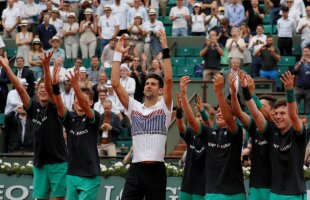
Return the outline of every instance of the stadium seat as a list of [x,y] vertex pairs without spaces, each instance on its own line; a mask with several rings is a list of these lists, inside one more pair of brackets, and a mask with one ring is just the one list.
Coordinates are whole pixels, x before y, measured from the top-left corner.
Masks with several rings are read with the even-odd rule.
[[108,77],[110,78],[111,77],[112,67],[108,68],[105,68],[105,71]]
[[0,126],[4,125],[4,121],[5,117],[4,118],[4,113],[0,113]]
[[74,62],[73,59],[65,59],[63,63],[64,68],[68,69],[69,68],[73,67],[74,66]]
[[263,25],[264,29],[264,33],[267,34],[273,35],[271,34],[273,34],[273,30],[272,25]]
[[263,20],[263,24],[267,25],[270,24],[270,15],[265,15],[264,19]]
[[295,56],[300,56],[302,54],[302,50],[300,44],[298,43],[299,44],[295,44],[292,49],[292,54]]
[[200,51],[203,49],[201,48],[193,48],[193,56],[200,56]]
[[193,48],[191,47],[179,46],[181,47],[177,47],[176,50],[176,56],[192,56],[193,54]]
[[242,69],[244,71],[248,74],[252,73],[251,72],[251,67],[249,66],[243,66]]
[[122,141],[117,141],[116,144],[117,149],[118,149],[122,150],[118,153],[121,155],[126,155],[130,149],[132,145],[132,141],[130,140],[124,140]]
[[224,48],[224,54],[221,58],[221,65],[229,65],[228,54],[228,52],[226,48]]
[[165,31],[167,36],[171,36],[172,34],[172,26],[167,26],[169,25],[165,26]]
[[164,23],[164,16],[158,16],[157,19],[158,20]]
[[129,134],[128,128],[123,128],[122,132],[119,136],[118,134],[118,140],[122,141],[131,140],[132,140],[131,136]]
[[176,76],[180,77],[183,76],[187,76],[194,77],[195,75],[195,69],[194,65],[193,67],[189,67],[187,66],[185,67],[177,67],[177,72]]
[[170,17],[164,17],[163,21],[164,25],[172,25],[172,21],[168,18]]
[[296,63],[296,57],[294,56],[281,56],[281,58],[279,62],[278,63],[278,67],[289,66],[294,66]]
[[91,65],[91,59],[87,58],[82,60],[83,64],[83,65],[85,68],[89,68]]
[[183,57],[172,57],[171,60],[173,66],[180,67],[184,67],[185,65],[185,58]]
[[290,69],[290,67],[288,66],[281,66],[283,67],[278,67],[278,72],[279,76],[280,76],[287,71],[291,70]]
[[[176,0],[168,0],[168,1],[167,5],[171,6],[175,6],[176,4]],[[169,15],[169,13],[166,14]]]
[[202,57],[187,57],[186,60],[185,65],[188,66],[195,66],[197,64],[202,64],[200,63],[204,60],[203,59]]
[[6,50],[8,58],[11,58],[17,55],[17,48],[7,48]]

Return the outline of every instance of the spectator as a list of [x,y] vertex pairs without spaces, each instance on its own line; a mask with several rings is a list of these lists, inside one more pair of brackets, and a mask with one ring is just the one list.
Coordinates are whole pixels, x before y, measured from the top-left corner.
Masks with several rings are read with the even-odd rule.
[[[41,14],[43,10],[46,10],[46,0],[40,0],[38,4],[39,8],[39,13],[38,11],[39,15],[40,15]],[[36,21],[39,22],[40,18],[41,17],[39,16],[39,19]]]
[[246,10],[246,15],[247,23],[251,31],[251,34],[254,35],[256,30],[257,25],[262,24],[265,15],[264,14],[264,9],[258,7],[258,0],[251,0],[251,4],[252,6],[247,12]]
[[90,58],[95,55],[95,53],[97,45],[97,36],[96,38],[97,30],[97,24],[96,20],[93,19],[92,10],[89,8],[87,8],[84,12],[85,18],[82,22],[81,20],[79,32],[80,32],[80,43],[82,55],[82,58]]
[[22,20],[20,25],[21,27],[21,32],[17,33],[16,36],[16,44],[18,45],[17,54],[16,56],[19,57],[23,57],[24,59],[24,65],[26,66],[30,66],[29,63],[29,59],[30,45],[32,41],[33,37],[33,36],[32,32],[28,32],[28,24],[27,20]]
[[177,6],[173,7],[172,8],[170,12],[170,19],[172,22],[172,36],[187,36],[188,34],[188,29],[187,31],[188,23],[189,19],[190,21],[190,17],[188,8],[183,6],[183,0],[177,0]]
[[16,60],[16,67],[17,69],[16,76],[21,79],[21,78],[25,78],[28,84],[27,92],[30,97],[33,97],[34,93],[34,84],[35,78],[34,74],[30,68],[24,66],[24,61],[23,57],[17,57]]
[[147,61],[147,59],[144,53],[142,56],[143,61],[142,64],[142,70],[144,75],[147,76],[150,74],[155,73],[161,76],[162,77],[163,77],[162,62],[158,59],[154,58],[152,61],[152,64],[150,68],[148,69],[146,61]]
[[211,11],[210,15],[206,16],[205,21],[205,22],[207,26],[207,32],[209,32],[213,30],[215,30],[215,31],[219,28],[220,20],[224,18],[224,15],[220,14],[219,13],[219,12],[223,12],[224,11],[224,7],[219,7],[219,9],[218,10],[216,6],[215,8],[211,9]]
[[114,53],[115,48],[115,44],[116,44],[115,40],[111,40],[109,44],[104,47],[101,58],[101,62],[103,65],[104,69],[109,68],[113,67],[112,66],[112,61]]
[[71,58],[76,59],[78,55],[79,43],[78,34],[79,28],[79,24],[76,22],[75,21],[76,17],[74,12],[70,12],[68,16],[68,22],[64,24],[63,32],[65,49],[66,54],[66,58],[71,59]]
[[128,11],[127,22],[127,26],[132,25],[134,21],[134,17],[138,14],[140,14],[142,16],[143,22],[144,24],[148,19],[148,17],[146,8],[142,6],[141,0],[134,0],[133,8],[132,6]]
[[165,0],[159,0],[159,8],[160,6],[162,16],[165,17],[167,16],[167,2],[169,1]]
[[151,64],[152,58],[156,58],[160,54],[162,50],[159,38],[159,31],[165,29],[163,23],[160,21],[156,20],[156,12],[154,9],[150,9],[149,12],[149,21],[148,21],[144,23],[145,33],[146,36],[145,39],[144,51],[147,57],[147,63],[149,67]]
[[225,18],[226,16],[229,20],[229,22],[230,26],[234,27],[237,26],[241,26],[239,25],[243,22],[245,14],[243,5],[239,4],[238,1],[239,0],[232,0],[232,3],[226,6],[225,13]]
[[79,17],[76,17],[76,18],[79,24],[84,18],[84,13],[87,8],[93,9],[92,8],[92,1],[82,1],[80,7],[81,8],[77,11],[73,11],[75,10],[71,9],[71,12],[77,12],[79,13],[75,15]]
[[[251,38],[250,41],[248,48],[248,49],[253,50],[253,56],[262,46],[266,45],[266,40],[267,36],[264,34],[264,28],[262,25],[258,25],[256,29],[256,35]],[[258,77],[261,65],[261,58],[259,57],[253,57],[253,59],[251,69],[251,76],[254,77]]]
[[298,105],[303,99],[304,101],[304,109],[303,113],[306,114],[310,114],[310,64],[310,47],[308,46],[303,48],[303,51],[302,56],[299,62],[295,65],[293,69],[293,73],[297,75],[295,90],[296,92],[296,98]]
[[[291,6],[293,11],[292,12],[296,13],[296,17],[297,16],[301,17],[299,16],[305,17],[306,15],[305,2],[304,4],[303,0],[295,0],[292,2],[292,6]],[[289,4],[287,1],[287,0],[281,0],[281,4],[289,7],[290,2]]]
[[0,67],[0,111],[2,114],[5,110],[6,103],[9,90],[8,92],[8,85],[10,82],[10,80],[9,80],[7,75],[4,70],[3,71],[1,64]]
[[1,36],[0,34],[0,56],[4,56],[3,53],[4,53],[4,49],[5,45]]
[[[292,41],[293,34],[296,30],[296,23],[293,19],[288,17],[289,12],[289,8],[287,7],[283,7],[282,10],[282,17],[278,20],[277,24],[278,34],[278,47],[281,53],[281,55],[290,56],[292,55],[293,39]],[[289,0],[287,1],[291,1],[293,0]]]
[[74,71],[74,68],[78,68],[78,70],[81,66],[82,68],[83,62],[83,61],[81,57],[78,57],[75,61],[75,65],[73,67],[69,68],[71,66],[65,66],[66,70],[67,68],[66,73],[68,75],[70,75],[70,71],[73,75]]
[[[13,89],[8,92],[7,97],[5,108],[4,114],[7,115],[9,115],[13,112],[15,114],[18,107],[18,106],[22,105],[22,102],[20,97],[16,89]],[[28,85],[27,80],[23,78],[19,79],[19,80],[24,88],[26,91],[28,87]]]
[[15,9],[16,7],[21,14],[22,8],[23,8],[25,4],[24,1],[16,0],[14,0],[14,7]]
[[243,64],[246,65],[250,64],[252,61],[251,53],[249,49],[248,48],[250,39],[251,41],[252,35],[250,34],[250,30],[248,26],[246,25],[248,24],[243,23],[240,25],[241,37],[244,41],[246,45],[246,48],[244,50],[244,55]]
[[43,23],[41,22],[44,21],[44,15],[47,14],[50,16],[52,15],[53,4],[51,0],[47,0],[46,3],[46,9],[41,11],[39,18],[39,24]]
[[102,90],[106,92],[107,92],[107,90],[109,89],[105,88],[108,78],[106,73],[104,72],[102,72],[98,74],[98,83],[93,85],[92,89],[94,93],[94,102],[97,102],[98,100],[98,91]]
[[45,14],[44,17],[44,22],[41,24],[40,24],[37,26],[36,35],[41,40],[42,44],[44,50],[47,50],[51,48],[50,41],[57,33],[57,32],[54,26],[50,24],[49,25],[50,18],[49,14]]
[[296,31],[297,33],[301,33],[301,38],[302,42],[301,43],[301,47],[303,48],[308,45],[310,44],[310,6],[307,6],[306,9],[306,17],[303,18],[299,20],[298,25]]
[[144,47],[144,37],[145,33],[144,29],[142,25],[142,16],[139,14],[137,14],[134,18],[134,22],[128,27],[128,31],[130,35],[132,43],[135,47],[135,50],[137,55],[141,55],[143,53]]
[[[282,6],[282,8],[285,7],[289,8],[288,9],[288,18],[290,18],[294,20],[297,25],[300,18],[300,16],[299,11],[293,8],[294,0],[286,0],[286,6]],[[280,15],[284,15],[281,13],[283,13],[283,9],[280,13]]]
[[92,82],[87,78],[86,68],[85,67],[81,67],[80,69],[80,73],[79,82],[80,88],[90,88],[91,90],[92,86]]
[[41,57],[43,57],[43,50],[41,44],[41,42],[39,38],[35,38],[32,43],[32,47],[30,52],[29,53],[29,63],[32,71],[33,71],[35,78],[36,81],[38,78],[42,78],[43,72],[42,66],[42,62],[40,58]]
[[131,71],[128,66],[128,65],[123,63],[120,68],[121,69],[121,73],[120,83],[124,88],[129,96],[133,98],[136,88],[136,83],[134,79],[129,76],[129,75]]
[[112,112],[112,108],[113,104],[110,100],[105,100],[103,103],[104,110],[104,114],[102,115],[101,116],[101,120],[100,125],[101,123],[100,129],[102,130],[101,135],[100,141],[101,145],[100,146],[100,150],[105,152],[108,156],[116,156],[116,143],[118,135],[121,133],[122,127],[121,129],[121,124],[119,118],[116,114]]
[[69,80],[65,80],[67,81],[64,81],[64,91],[61,92],[61,94],[62,100],[65,106],[68,111],[73,111],[73,106],[75,98],[75,94],[73,89],[72,88],[71,82]]
[[66,0],[70,5],[70,9],[75,13],[76,17],[76,19],[79,19],[80,15],[79,17],[80,6],[79,8],[80,4],[81,1],[79,0]]
[[229,20],[226,18],[224,18],[220,20],[220,25],[217,30],[217,36],[218,34],[217,38],[218,42],[223,46],[226,46],[226,42],[230,36],[231,30],[231,26],[229,24]]
[[226,48],[228,51],[228,58],[231,59],[232,57],[239,58],[240,58],[241,64],[242,65],[244,57],[244,50],[246,47],[246,45],[244,41],[240,36],[240,29],[236,27],[234,27],[233,29],[232,27],[231,36],[232,34],[231,38],[228,39],[226,43]]
[[270,8],[269,10],[270,20],[270,24],[272,25],[276,24],[279,17],[279,14],[281,9],[280,0],[266,0],[266,6],[267,4]]
[[143,73],[142,68],[140,64],[140,59],[139,57],[135,57],[133,60],[131,69],[131,73],[130,77],[134,79],[136,83],[136,87],[134,95],[134,99],[142,103],[144,95],[143,90],[144,90],[145,78],[144,74]]
[[56,58],[60,57],[62,58],[62,62],[65,58],[65,50],[61,48],[60,47],[60,39],[56,36],[54,36],[51,40],[52,48],[48,50],[48,52],[53,51],[53,55],[50,62],[50,65],[53,65],[55,61]]
[[221,56],[223,56],[224,55],[223,46],[217,42],[217,40],[216,35],[211,35],[206,41],[203,48],[200,52],[200,56],[202,56],[204,60],[203,80],[207,81],[211,81],[213,79],[214,75],[220,72],[221,70],[221,63],[220,65],[221,60]]
[[59,84],[62,92],[63,90],[64,92],[63,84],[65,80],[67,80],[66,74],[66,70],[63,66],[63,58],[61,57],[56,57],[54,62],[52,66],[50,66],[49,70],[51,74],[52,77],[53,73],[53,72],[55,68],[60,68],[59,75]]
[[123,34],[128,33],[127,30],[127,20],[128,12],[130,8],[127,3],[123,2],[120,0],[115,0],[115,2],[112,6],[111,4],[112,10],[112,15],[116,17],[118,19],[119,23],[119,27],[120,31],[119,30],[118,36],[121,36]]
[[26,4],[22,7],[21,12],[21,18],[27,20],[28,22],[31,26],[31,30],[32,32],[35,31],[35,27],[37,26],[38,19],[39,13],[40,15],[39,9],[39,5],[34,2],[34,0],[28,0]]
[[65,23],[67,22],[68,16],[68,15],[71,11],[70,3],[69,2],[65,0],[63,3],[62,9],[59,11],[60,15],[60,19]]
[[200,0],[201,7],[201,11],[207,16],[211,14],[212,10],[213,9],[217,7],[217,1],[213,0]]
[[15,7],[14,4],[14,0],[8,0],[7,7],[7,8],[3,10],[2,15],[2,17],[3,35],[4,38],[15,38],[17,33],[17,27],[19,23],[20,19],[20,10]]
[[[104,113],[104,101],[108,100],[107,99],[107,95],[106,91],[108,90],[103,89],[105,90],[99,90],[98,93],[99,98],[98,99],[94,105],[94,110],[96,110],[100,115]],[[112,112],[117,115],[120,116],[121,116],[121,113],[117,106],[116,106],[112,104]]]
[[191,35],[194,36],[205,36],[206,34],[206,30],[205,25],[206,21],[205,20],[206,16],[203,12],[202,14],[201,11],[200,4],[199,3],[195,3],[194,6],[193,14],[191,16],[191,21],[190,19],[191,27]]
[[63,33],[64,23],[59,17],[59,10],[57,8],[53,8],[52,10],[51,17],[49,23],[54,26],[57,32],[56,36],[60,38],[60,40],[63,36]]
[[91,68],[90,66],[87,70],[87,74],[88,78],[93,84],[97,84],[98,82],[98,75],[102,72],[104,72],[104,69],[103,68],[99,66],[99,58],[97,56],[93,56],[91,59]]
[[277,78],[278,80],[278,74],[277,63],[280,59],[280,52],[276,47],[275,49],[274,44],[273,37],[270,35],[268,35],[266,40],[267,44],[261,47],[255,54],[256,57],[259,56],[261,57],[261,62],[260,77],[261,77],[276,81]]
[[122,59],[122,63],[126,63],[129,64],[133,59],[136,54],[135,51],[135,47],[132,42],[131,39],[128,34],[125,34],[126,41],[124,43],[125,46],[129,48],[127,52],[123,54]]
[[[111,84],[111,80],[108,80],[105,86],[105,87],[107,90],[107,99],[111,101],[114,108],[114,105],[118,110],[123,111],[123,107],[120,102],[113,89]],[[123,116],[120,111],[120,114],[118,115],[121,121],[123,120]]]
[[104,8],[105,15],[104,15],[99,18],[98,25],[98,34],[101,40],[101,46],[100,44],[101,49],[101,53],[106,45],[114,38],[118,35],[119,29],[119,23],[118,19],[114,16],[111,15],[111,7],[110,5],[106,5]]

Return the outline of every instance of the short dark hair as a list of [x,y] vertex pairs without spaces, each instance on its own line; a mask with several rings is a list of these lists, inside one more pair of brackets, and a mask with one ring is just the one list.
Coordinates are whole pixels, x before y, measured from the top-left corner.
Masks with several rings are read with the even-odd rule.
[[24,61],[24,58],[22,56],[18,56],[17,58],[16,56],[16,60],[21,59]]
[[270,34],[267,34],[267,38],[272,38],[274,37]]
[[256,28],[259,27],[263,28],[264,30],[264,28],[263,24],[258,24],[256,27]]
[[261,95],[260,98],[261,99],[267,100],[270,106],[273,107],[274,107],[274,104],[277,100],[278,99],[270,95]]
[[155,73],[152,73],[148,75],[147,74],[146,81],[151,78],[158,80],[159,84],[159,88],[163,88],[164,84],[163,78],[159,75]]
[[276,109],[282,106],[286,106],[285,107],[287,106],[287,102],[285,98],[281,98],[277,100],[274,104],[273,108]]
[[94,57],[95,58],[99,60],[99,57],[95,55],[91,57],[91,61]]
[[88,96],[90,100],[93,100],[94,93],[93,92],[90,88],[86,87],[82,87],[84,88],[81,88],[82,93],[84,93]]
[[281,12],[289,12],[289,7],[285,6],[282,6],[281,10],[283,11]]

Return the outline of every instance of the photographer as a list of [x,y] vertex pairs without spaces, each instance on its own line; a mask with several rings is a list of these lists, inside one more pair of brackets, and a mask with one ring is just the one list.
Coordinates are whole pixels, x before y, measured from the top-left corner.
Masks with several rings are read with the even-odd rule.
[[217,30],[217,36],[218,34],[217,38],[218,42],[223,46],[227,45],[226,44],[226,42],[230,36],[231,30],[231,25],[230,27],[228,18],[224,18],[220,20],[220,25]]
[[221,56],[225,55],[224,54],[223,50],[223,46],[217,42],[216,34],[215,30],[210,32],[210,37],[207,39],[205,44],[203,48],[200,52],[200,56],[202,56],[204,60],[203,80],[208,80],[208,81],[212,80],[214,75],[220,72],[221,68],[220,62],[221,60]]
[[280,59],[280,51],[276,48],[274,46],[273,37],[270,35],[268,35],[266,40],[267,44],[263,46],[256,52],[255,53],[255,57],[259,57],[261,58],[261,62],[260,77],[266,78],[271,80],[275,80],[278,78],[277,63]]

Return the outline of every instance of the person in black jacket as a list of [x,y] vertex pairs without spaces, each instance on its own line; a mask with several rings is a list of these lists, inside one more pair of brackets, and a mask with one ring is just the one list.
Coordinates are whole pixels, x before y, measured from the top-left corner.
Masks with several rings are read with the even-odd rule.
[[28,84],[28,87],[27,92],[30,97],[33,97],[34,95],[35,88],[34,87],[35,77],[33,72],[28,66],[24,66],[24,61],[23,57],[17,57],[16,60],[16,65],[17,69],[16,76],[19,78],[25,78]]

